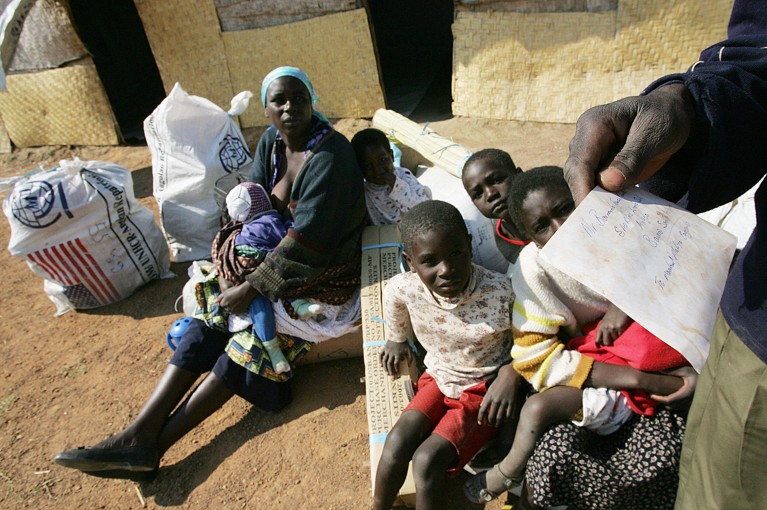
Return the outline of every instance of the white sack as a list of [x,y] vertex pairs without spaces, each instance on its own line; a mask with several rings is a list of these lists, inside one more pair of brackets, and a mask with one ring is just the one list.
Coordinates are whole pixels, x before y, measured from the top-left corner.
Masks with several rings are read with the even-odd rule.
[[225,111],[205,98],[188,95],[177,82],[169,95],[144,122],[144,132],[152,158],[154,195],[159,205],[162,230],[170,247],[172,260],[178,262],[210,258],[212,240],[220,227],[221,212],[215,200],[214,188],[217,180],[234,172],[246,173],[253,160],[239,128],[232,116],[243,113],[252,94],[246,90],[233,98],[230,112]]
[[11,254],[25,259],[33,272],[43,278],[45,292],[57,307],[57,315],[73,309],[89,309],[113,303],[129,296],[139,287],[153,279],[172,276],[168,249],[152,212],[136,201],[130,171],[116,164],[96,161],[76,161],[61,161],[59,167],[14,180],[13,189],[3,202],[3,210],[11,226],[11,235],[8,248]]

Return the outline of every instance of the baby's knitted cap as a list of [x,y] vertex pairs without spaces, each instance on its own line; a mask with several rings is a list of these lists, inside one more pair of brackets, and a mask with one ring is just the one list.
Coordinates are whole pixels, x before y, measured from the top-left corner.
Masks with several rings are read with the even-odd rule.
[[259,184],[251,182],[243,182],[234,187],[227,195],[226,200],[227,212],[231,219],[242,222],[246,221],[258,214],[273,209],[269,195],[263,187]]

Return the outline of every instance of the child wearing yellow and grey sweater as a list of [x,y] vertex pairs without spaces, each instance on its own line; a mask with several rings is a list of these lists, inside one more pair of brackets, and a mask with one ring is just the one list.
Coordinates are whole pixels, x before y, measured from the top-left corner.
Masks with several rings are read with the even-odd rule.
[[[653,415],[658,404],[649,395],[666,395],[679,390],[683,383],[681,377],[649,373],[688,365],[683,356],[628,317],[602,296],[551,266],[540,255],[540,251],[576,207],[560,167],[538,167],[516,177],[510,196],[510,210],[513,221],[523,227],[532,242],[523,249],[511,273],[515,299],[512,318],[514,345],[511,352],[513,366],[538,392],[527,400],[522,409],[513,446],[508,455],[490,470],[469,480],[465,486],[466,497],[477,504],[488,500],[522,482],[526,465],[540,436],[554,423],[572,419],[578,424],[600,434],[610,434],[622,426],[634,414]],[[574,336],[567,344],[560,337]]]

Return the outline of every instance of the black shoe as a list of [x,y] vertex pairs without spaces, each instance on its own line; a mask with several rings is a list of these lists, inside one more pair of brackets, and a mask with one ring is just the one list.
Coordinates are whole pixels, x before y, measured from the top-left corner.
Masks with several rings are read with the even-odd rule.
[[84,474],[101,478],[120,479],[124,479],[140,483],[147,483],[155,480],[159,472],[159,467],[149,471],[132,471],[120,469],[93,471],[83,471]]
[[154,446],[138,445],[119,448],[86,448],[82,447],[57,454],[54,460],[57,464],[91,473],[99,471],[122,470],[133,472],[147,472],[157,469],[159,458],[157,450]]

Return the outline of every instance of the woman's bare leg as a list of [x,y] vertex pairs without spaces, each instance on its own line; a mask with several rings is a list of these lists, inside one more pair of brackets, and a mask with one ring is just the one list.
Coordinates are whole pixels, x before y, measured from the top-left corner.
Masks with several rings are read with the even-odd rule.
[[156,473],[160,457],[164,450],[159,450],[159,442],[170,413],[197,379],[197,374],[169,364],[153,392],[134,421],[123,430],[92,447],[69,450],[57,454],[54,461],[60,465],[105,477],[129,478],[135,475]]
[[170,414],[198,378],[199,374],[194,373],[171,364],[169,364],[162,375],[153,392],[134,421],[122,431],[97,444],[93,448],[107,449],[138,445],[147,445],[158,446],[159,440]]
[[186,434],[223,406],[235,393],[217,376],[211,371],[203,381],[173,413],[167,420],[159,435],[157,446],[161,456],[174,444]]

